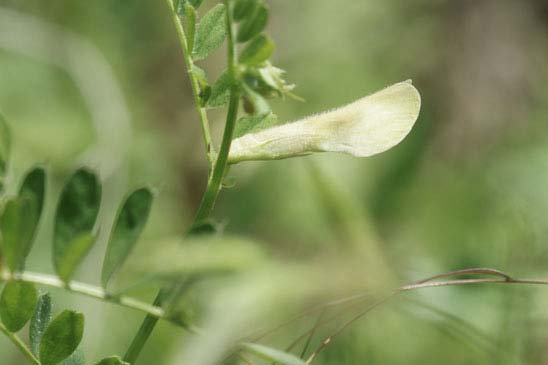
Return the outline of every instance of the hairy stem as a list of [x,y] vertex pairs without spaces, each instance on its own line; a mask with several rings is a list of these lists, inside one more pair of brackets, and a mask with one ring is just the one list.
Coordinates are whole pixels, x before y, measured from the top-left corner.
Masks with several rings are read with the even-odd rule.
[[209,165],[212,166],[215,160],[215,151],[211,136],[209,123],[206,109],[201,104],[199,94],[200,93],[199,84],[195,74],[191,71],[194,64],[192,57],[192,51],[188,46],[188,41],[183,26],[174,6],[173,0],[166,0],[170,13],[173,22],[179,39],[189,78],[191,85],[194,103],[198,113],[202,128],[202,133]]
[[[230,99],[225,127],[222,141],[217,159],[199,208],[195,220],[195,224],[199,224],[210,216],[219,193],[221,186],[228,164],[228,158],[235,128],[237,119],[240,99],[240,92],[238,84],[233,84],[230,94]],[[227,24],[228,44],[228,69],[231,74],[233,79],[237,79],[237,72],[236,68],[237,62],[237,55],[234,40],[231,10],[231,4],[229,0],[225,0]]]
[[32,364],[40,365],[40,361],[33,355],[31,351],[23,341],[15,334],[11,332],[0,322],[0,332],[4,333],[7,338],[18,348],[28,361],[29,360]]
[[223,136],[223,141],[220,149],[219,154],[205,192],[195,219],[195,225],[198,225],[205,220],[210,217],[215,203],[219,194],[224,175],[226,170],[228,158],[228,154],[236,122],[240,97],[238,90],[234,90],[234,86],[230,98],[229,108],[226,127]]
[[[229,152],[237,119],[240,99],[240,91],[238,85],[233,85],[230,94],[230,99],[224,132],[222,142],[212,170],[208,179],[208,183],[199,208],[194,221],[193,227],[197,226],[209,217],[212,212],[214,205],[220,191],[225,173],[227,169]],[[132,363],[136,361],[143,348],[153,331],[157,321],[151,316],[147,316],[138,331],[124,357],[125,361]],[[237,78],[237,58],[236,47],[234,41],[231,5],[230,0],[225,0],[227,25],[228,43],[228,68],[234,80]],[[182,45],[188,67],[192,67],[192,61],[188,53],[187,45],[183,30],[174,8],[172,0],[166,0],[176,22],[176,26],[180,35]],[[160,306],[164,300],[162,292],[158,294],[154,304]],[[202,110],[199,106],[199,100],[195,92],[195,101],[198,107]],[[193,74],[189,73],[192,81]],[[195,78],[192,82],[197,84]],[[203,137],[210,140],[210,137]]]

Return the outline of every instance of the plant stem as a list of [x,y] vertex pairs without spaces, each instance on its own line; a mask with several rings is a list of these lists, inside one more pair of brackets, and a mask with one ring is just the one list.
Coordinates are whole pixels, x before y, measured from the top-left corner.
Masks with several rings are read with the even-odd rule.
[[83,295],[139,311],[158,319],[163,319],[165,316],[165,312],[161,307],[149,304],[130,297],[124,296],[111,295],[103,289],[99,287],[84,283],[73,281],[67,284],[55,276],[46,274],[30,272],[29,271],[11,274],[3,273],[0,277],[0,282],[13,280],[31,283],[39,285],[64,289],[71,292]]
[[[239,85],[233,84],[231,91],[227,117],[221,145],[217,159],[195,219],[195,224],[199,224],[210,216],[218,196],[228,163],[228,157],[238,114],[240,95]],[[229,0],[225,0],[227,24],[228,48],[228,69],[233,79],[237,79],[237,54],[234,41],[233,26],[231,11],[231,4]]]
[[198,81],[192,69],[194,64],[192,57],[192,51],[188,47],[188,41],[183,26],[174,6],[173,0],[165,0],[170,11],[170,14],[177,33],[185,62],[185,64],[190,81],[195,106],[198,113],[201,124],[203,138],[205,146],[206,154],[210,167],[213,166],[215,159],[215,149],[212,141],[206,108],[202,107],[199,95],[200,91]]
[[[138,331],[138,335],[134,339],[130,345],[124,357],[124,361],[125,361],[131,364],[135,362],[149,337],[157,323],[158,319],[152,316],[148,315],[145,318]],[[154,305],[158,305],[158,306],[162,304],[163,297],[162,292],[155,298]]]
[[[235,127],[237,119],[240,99],[240,91],[238,85],[233,85],[230,94],[230,99],[224,132],[219,152],[208,179],[208,183],[199,208],[194,221],[193,227],[198,225],[210,216],[219,193],[228,163],[228,157]],[[134,363],[138,357],[144,346],[151,334],[157,322],[153,317],[147,316],[138,331],[124,357],[124,361]],[[231,5],[230,0],[224,0],[226,7],[227,33],[228,35],[228,68],[233,79],[237,79],[237,55],[234,41]],[[187,67],[192,67],[192,60],[188,54],[187,44],[183,29],[175,12],[172,0],[166,0],[176,22],[176,26],[187,63]],[[163,295],[160,291],[155,301],[155,305],[160,306],[163,301]],[[191,82],[197,86],[197,82],[190,72]],[[195,101],[200,110],[199,100],[195,91]],[[211,138],[204,136],[206,140]]]
[[240,94],[238,90],[232,90],[230,98],[227,120],[220,151],[203,197],[194,221],[196,225],[199,224],[210,217],[215,203],[219,194],[223,178],[226,170],[228,158],[228,154],[236,122],[240,97]]
[[40,365],[40,361],[33,355],[31,351],[21,339],[15,334],[11,332],[0,322],[0,332],[4,333],[9,340],[18,348],[21,352],[31,363],[36,365]]
[[433,282],[427,282],[407,285],[399,288],[398,292],[402,292],[420,289],[429,288],[449,286],[463,285],[476,284],[517,284],[540,285],[548,285],[548,280],[538,279],[513,279],[509,280],[501,279],[460,279],[458,280],[453,280]]

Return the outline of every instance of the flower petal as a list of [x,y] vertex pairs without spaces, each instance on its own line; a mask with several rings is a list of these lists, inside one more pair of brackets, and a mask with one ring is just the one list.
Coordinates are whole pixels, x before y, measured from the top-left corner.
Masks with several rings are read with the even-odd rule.
[[262,160],[279,159],[304,155],[316,152],[340,152],[359,157],[370,156],[385,151],[401,142],[410,131],[418,117],[421,103],[420,94],[410,81],[404,81],[396,84],[337,109],[308,117],[303,119],[242,136],[233,141],[229,157],[229,162],[234,163],[251,160]]

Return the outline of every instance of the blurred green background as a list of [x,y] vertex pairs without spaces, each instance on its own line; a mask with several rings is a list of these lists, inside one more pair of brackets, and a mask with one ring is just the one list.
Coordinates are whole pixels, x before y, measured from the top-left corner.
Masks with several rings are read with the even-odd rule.
[[[447,271],[471,267],[495,267],[517,277],[548,277],[548,65],[548,4],[543,0],[417,0],[409,1],[337,0],[272,0],[269,29],[278,46],[274,59],[307,102],[284,101],[273,106],[283,121],[341,105],[403,79],[411,79],[422,94],[422,111],[414,130],[400,146],[369,160],[329,154],[272,162],[245,163],[231,169],[230,178],[236,185],[222,192],[215,214],[227,233],[253,239],[284,270],[285,265],[307,265],[320,260],[325,276],[339,281],[326,284],[350,295],[364,291],[370,279],[387,287]],[[50,242],[51,213],[61,184],[73,167],[86,163],[100,170],[105,185],[104,222],[111,220],[120,199],[130,187],[151,183],[159,192],[150,223],[133,257],[138,261],[161,249],[162,238],[181,235],[189,226],[206,183],[207,169],[199,126],[175,33],[164,1],[124,0],[0,0],[0,106],[13,128],[15,146],[12,182],[36,161],[49,164],[52,179],[48,211],[27,268],[51,273]],[[328,346],[314,364],[548,364],[548,288],[500,285],[425,289],[379,307],[349,327]],[[140,313],[54,290],[57,311],[66,306],[83,311],[88,319],[83,347],[90,363],[110,354],[122,354],[143,317]],[[195,341],[178,328],[162,322],[143,352],[140,364],[186,364],[185,347]],[[264,339],[263,343],[283,348],[313,326],[319,314],[313,314]],[[98,284],[101,261],[109,227],[77,276],[80,280]],[[310,349],[369,304],[364,302],[352,308],[335,308],[341,316],[316,331]],[[299,312],[296,307],[280,303],[249,327],[279,322]],[[23,364],[15,348],[0,336],[1,364]],[[220,50],[202,65],[214,79],[224,67],[225,52]],[[217,142],[223,123],[223,110],[210,113]],[[308,287],[329,298],[322,275],[308,283]],[[206,289],[196,294],[199,304],[219,300]],[[214,322],[213,332],[231,332],[230,323]],[[133,293],[149,301],[154,297],[154,289]],[[301,291],[288,275],[282,285]],[[225,289],[233,284],[229,278],[213,287]],[[196,321],[209,322],[196,306]],[[340,267],[355,267],[342,277]],[[372,261],[391,273],[379,272]],[[364,255],[363,261],[345,258]],[[293,351],[300,354],[304,341]],[[215,1],[206,1],[203,12]],[[132,282],[129,274],[121,281]]]

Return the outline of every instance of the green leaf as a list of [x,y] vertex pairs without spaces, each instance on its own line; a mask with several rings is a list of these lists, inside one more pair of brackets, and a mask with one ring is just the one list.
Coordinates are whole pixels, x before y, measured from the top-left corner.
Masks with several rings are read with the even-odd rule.
[[54,267],[57,273],[63,280],[68,281],[70,277],[93,243],[94,236],[92,232],[99,210],[101,199],[101,186],[95,174],[85,169],[80,169],[70,178],[64,188],[56,211],[53,246],[53,257]]
[[43,208],[45,193],[46,173],[44,168],[39,166],[30,170],[24,178],[21,186],[19,192],[19,196],[24,197],[28,197],[36,201],[37,217],[34,217],[39,219]]
[[240,56],[240,62],[247,65],[252,66],[259,65],[268,60],[272,55],[274,51],[275,47],[274,42],[264,34],[260,34],[253,38],[252,40],[242,52]]
[[[30,343],[32,352],[35,356],[39,356],[40,343],[43,335],[52,318],[52,304],[50,295],[46,293],[39,296],[38,303],[30,323],[29,334]],[[70,356],[57,365],[85,365],[85,357],[82,349],[79,346]]]
[[0,112],[0,193],[4,187],[4,183],[7,172],[10,155],[11,147],[11,141],[10,132],[4,117]]
[[184,28],[185,30],[188,43],[188,49],[193,50],[194,46],[196,26],[196,18],[197,16],[195,8],[189,4],[185,4],[185,10],[186,16],[184,24]]
[[61,365],[85,365],[85,356],[83,350],[79,346],[70,356],[60,363],[58,364]]
[[27,174],[24,179],[19,191],[19,197],[23,199],[28,199],[33,203],[31,203],[33,211],[31,215],[25,218],[28,219],[30,240],[26,246],[26,250],[24,253],[24,258],[26,258],[30,252],[38,227],[43,210],[45,197],[46,181],[46,173],[44,167],[35,167],[29,172]]
[[29,337],[30,341],[31,349],[34,355],[39,356],[39,348],[42,337],[45,331],[51,320],[52,316],[51,312],[52,308],[51,298],[49,294],[46,293],[39,296],[37,305],[33,315],[31,319],[29,331]]
[[41,340],[40,347],[39,357],[42,365],[55,365],[69,357],[78,347],[83,337],[84,323],[84,318],[83,314],[72,311],[66,310],[53,319],[47,328]]
[[38,296],[37,292],[33,284],[15,281],[10,281],[5,285],[0,298],[0,318],[8,330],[12,332],[19,332],[31,318],[37,304]]
[[242,343],[241,346],[243,350],[260,358],[270,362],[274,362],[281,365],[306,365],[306,362],[292,354],[275,349],[266,346],[250,343]]
[[233,19],[238,22],[252,15],[257,7],[261,4],[256,0],[236,0],[233,11]]
[[218,4],[205,15],[200,22],[197,27],[194,46],[192,54],[195,60],[200,60],[206,58],[222,44],[226,36],[226,7],[222,4]]
[[260,4],[253,12],[253,13],[242,22],[239,29],[237,37],[237,41],[241,43],[246,42],[250,40],[263,31],[267,23],[268,19],[268,9],[265,4]]
[[125,201],[119,212],[111,234],[104,260],[102,271],[102,284],[105,288],[112,276],[124,262],[127,258],[135,245],[147,222],[151,208],[153,199],[153,194],[148,188],[142,188],[132,193]]
[[83,233],[75,238],[69,243],[64,251],[63,256],[58,259],[57,266],[57,273],[63,282],[69,282],[74,273],[85,257],[95,242],[96,238],[92,233]]
[[36,211],[35,202],[27,197],[24,198],[18,197],[7,202],[0,223],[0,228],[2,232],[2,250],[7,265],[11,271],[17,271],[23,268],[26,256],[30,250],[32,244],[35,227],[33,217]]
[[113,356],[104,359],[97,363],[96,365],[131,365],[128,363],[123,361],[117,356]]
[[8,266],[11,271],[16,271],[23,270],[26,257],[30,253],[43,209],[45,190],[45,172],[43,168],[38,167],[31,170],[25,177],[17,197],[7,202],[5,208],[0,224],[0,228],[3,236],[1,244]]
[[233,139],[238,138],[248,133],[252,133],[264,129],[269,128],[277,124],[278,120],[277,116],[271,112],[266,114],[256,115],[250,115],[242,117],[238,121],[235,129]]
[[228,70],[225,70],[219,77],[212,87],[211,95],[206,105],[211,108],[216,108],[225,106],[228,102],[230,97],[230,92],[231,88],[234,84],[234,80]]

